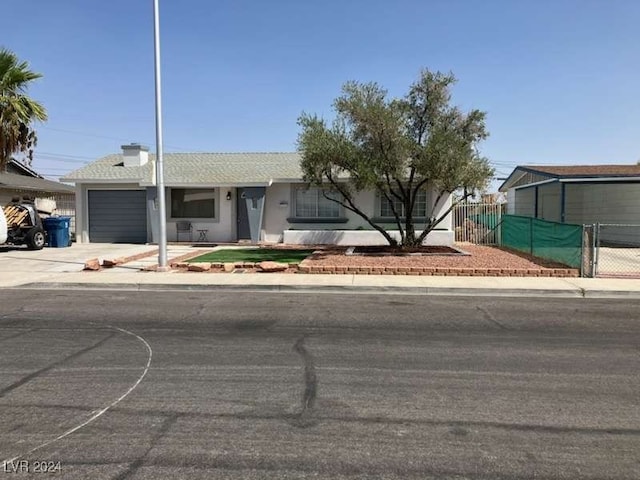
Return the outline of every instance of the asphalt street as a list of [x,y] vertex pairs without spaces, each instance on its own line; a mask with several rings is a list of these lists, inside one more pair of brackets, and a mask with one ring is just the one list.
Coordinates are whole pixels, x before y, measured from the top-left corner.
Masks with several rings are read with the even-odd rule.
[[0,478],[48,478],[35,470],[50,469],[51,477],[75,479],[432,479],[639,479],[640,470],[640,301],[332,294],[291,294],[236,292],[161,292],[8,290],[0,292],[0,463]]

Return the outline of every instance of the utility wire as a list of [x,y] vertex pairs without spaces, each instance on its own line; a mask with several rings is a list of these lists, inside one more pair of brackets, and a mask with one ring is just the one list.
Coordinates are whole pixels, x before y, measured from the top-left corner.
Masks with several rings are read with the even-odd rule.
[[[131,138],[127,139],[102,135],[98,135],[92,133],[49,127],[42,126],[38,128],[48,130],[71,134],[81,136],[114,140],[121,142],[131,142]],[[188,148],[177,146],[173,146],[168,144],[163,147],[173,150],[181,151],[186,152],[201,153],[205,153],[205,151]],[[149,144],[154,142],[143,141],[142,143]]]

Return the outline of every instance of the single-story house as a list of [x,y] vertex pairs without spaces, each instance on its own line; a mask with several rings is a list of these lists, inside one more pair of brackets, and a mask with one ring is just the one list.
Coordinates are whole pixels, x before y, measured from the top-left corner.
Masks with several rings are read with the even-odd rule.
[[[317,188],[311,188],[302,181],[299,153],[168,153],[163,156],[166,206],[167,238],[170,242],[183,241],[232,242],[241,241],[276,243],[385,244],[384,238],[361,218],[324,197]],[[155,156],[149,153],[147,147],[132,144],[123,146],[121,153],[109,155],[67,175],[62,181],[76,184],[76,239],[80,242],[158,243],[159,227]],[[392,228],[394,223],[389,205],[372,191],[359,193],[357,200],[363,211]],[[425,244],[452,245],[454,238],[450,214],[427,238]],[[436,197],[428,188],[419,196],[415,214],[426,218]],[[442,198],[436,212],[444,212],[451,204],[451,198]]]
[[55,201],[56,209],[54,213],[73,217],[75,214],[75,187],[58,182],[48,180],[29,167],[13,159],[7,163],[5,171],[0,171],[0,205],[5,205],[10,202],[13,198],[27,196],[38,199]]
[[[507,194],[507,213],[538,218],[550,221],[573,224],[605,224],[640,225],[640,165],[567,165],[563,166],[517,166],[498,190]],[[627,229],[627,235],[637,235],[636,230]],[[620,237],[620,243],[629,243]]]

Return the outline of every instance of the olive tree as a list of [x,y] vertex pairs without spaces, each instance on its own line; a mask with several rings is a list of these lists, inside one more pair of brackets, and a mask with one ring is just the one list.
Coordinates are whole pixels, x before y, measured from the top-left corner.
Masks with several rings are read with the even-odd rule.
[[[410,86],[407,94],[401,98],[389,98],[388,92],[376,83],[346,82],[341,95],[334,102],[335,118],[331,124],[316,115],[303,113],[297,122],[301,128],[298,143],[304,180],[312,185],[321,187],[325,197],[363,218],[369,225],[382,234],[391,246],[398,246],[398,242],[382,224],[378,223],[356,203],[356,193],[374,189],[389,206],[395,218],[394,230],[399,230],[401,247],[411,247],[421,245],[429,233],[460,203],[486,187],[494,172],[487,159],[479,153],[478,144],[488,136],[485,124],[485,113],[478,110],[464,112],[451,104],[450,88],[455,81],[454,75],[423,70],[418,80]],[[425,220],[417,231],[414,210],[419,192],[428,188],[435,194]],[[444,205],[454,192],[461,192],[445,210]]]

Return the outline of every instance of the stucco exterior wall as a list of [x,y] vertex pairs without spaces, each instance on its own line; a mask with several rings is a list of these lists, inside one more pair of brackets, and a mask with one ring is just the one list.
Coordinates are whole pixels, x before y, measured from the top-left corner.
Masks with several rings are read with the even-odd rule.
[[[299,184],[275,184],[267,188],[262,237],[263,241],[270,242],[305,243],[331,243],[356,242],[353,244],[370,244],[385,243],[384,238],[369,225],[366,221],[356,214],[344,208],[342,215],[348,221],[337,223],[313,223],[289,222],[295,215],[295,208],[294,197],[295,189]],[[438,226],[438,232],[433,232],[428,238],[428,242],[432,244],[452,244],[453,235],[446,234],[452,230],[452,214],[448,214]],[[356,204],[364,213],[371,217],[375,217],[379,207],[375,191],[359,192],[355,198]],[[451,205],[451,197],[448,196],[440,200],[434,212],[435,217],[441,216]],[[430,213],[436,199],[436,195],[432,194],[428,196],[428,211]],[[382,224],[390,230],[395,230],[395,223]],[[420,223],[416,227],[420,228],[424,225]]]
[[291,190],[291,184],[273,184],[266,189],[262,229],[262,233],[261,237],[263,241],[273,243],[278,243],[283,241],[283,231],[290,227],[286,219],[290,216],[290,211],[292,207]]
[[[265,204],[261,234],[261,241],[276,243],[284,241],[284,231],[361,231],[373,237],[379,236],[366,221],[353,212],[346,210],[342,212],[347,221],[338,223],[310,223],[288,222],[295,215],[294,193],[295,187],[301,184],[277,183],[266,188]],[[206,239],[211,242],[235,242],[237,238],[236,188],[215,188],[216,196],[216,219],[184,218],[171,218],[171,187],[166,188],[167,218],[167,241],[178,242],[177,221],[191,221],[193,228],[192,241],[199,240],[199,229],[207,230]],[[157,195],[155,187],[141,187],[135,184],[84,184],[76,187],[76,236],[78,242],[89,242],[88,221],[88,191],[96,189],[109,190],[146,190],[147,212],[147,240],[152,243],[158,243],[159,228],[157,218]],[[450,213],[438,226],[438,233],[434,232],[429,238],[429,242],[435,244],[450,244],[453,237],[452,231],[452,216]],[[355,200],[359,208],[371,217],[375,217],[378,207],[375,191],[357,193]],[[445,212],[451,205],[451,197],[442,198],[434,212],[436,217]],[[429,214],[436,198],[432,193],[428,198],[428,207]],[[390,230],[395,230],[395,223],[388,223],[384,226]],[[187,237],[181,233],[180,241],[188,241]],[[227,192],[231,192],[231,200],[226,200]],[[424,224],[416,223],[416,230],[420,229]]]
[[[384,245],[388,244],[383,235],[376,231],[340,230],[325,231],[319,230],[311,230],[307,231],[297,230],[288,230],[284,232],[284,242],[290,244],[322,244],[355,246],[360,245]],[[427,236],[423,244],[426,245],[444,245],[449,246],[454,244],[454,232],[450,231],[432,231]],[[398,231],[389,230],[390,235],[397,240],[401,239]]]

